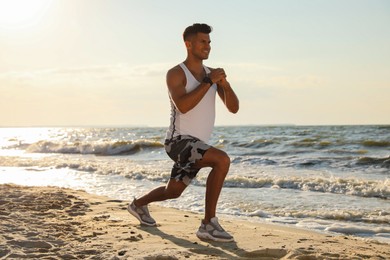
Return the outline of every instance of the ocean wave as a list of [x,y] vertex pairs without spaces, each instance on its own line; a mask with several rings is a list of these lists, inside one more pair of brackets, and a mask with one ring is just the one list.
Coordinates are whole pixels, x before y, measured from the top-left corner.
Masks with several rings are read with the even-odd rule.
[[369,140],[365,140],[361,142],[362,145],[368,147],[382,147],[380,148],[386,147],[390,147],[390,142],[388,141],[383,141]]
[[[254,148],[256,149],[266,147],[275,144],[280,144],[280,142],[276,140],[259,139],[255,139],[248,142],[232,142],[231,145],[235,147],[246,148]],[[225,143],[226,145],[226,142]]]
[[293,142],[290,144],[294,147],[312,147],[319,148],[319,149],[328,147],[333,145],[335,144],[330,141],[325,140],[321,140],[318,138],[306,138],[301,140]]
[[[350,171],[351,168],[360,169],[366,169],[372,167],[377,168],[383,168],[384,172],[386,168],[390,168],[390,157],[359,157],[366,153],[357,151],[348,153],[344,152],[344,154],[331,154],[334,152],[324,155],[317,155],[301,157],[299,152],[294,152],[293,154],[286,152],[273,153],[266,151],[255,151],[253,152],[240,153],[232,159],[232,163],[237,164],[246,164],[262,166],[277,165],[282,167],[303,168],[309,168],[338,169],[338,170],[342,169]],[[283,159],[279,156],[285,157]]]
[[[390,179],[381,180],[363,180],[361,179],[333,177],[327,178],[300,177],[288,176],[284,177],[270,176],[251,176],[228,175],[224,184],[226,187],[239,188],[264,188],[289,189],[316,192],[351,195],[361,197],[370,197],[384,199],[390,199]],[[89,172],[106,175],[115,174],[138,180],[145,179],[164,182],[169,178],[172,165],[171,160],[153,161],[149,164],[143,163],[140,164],[132,160],[124,158],[119,158],[114,161],[110,160],[101,159],[94,157],[87,158],[83,157],[78,158],[73,156],[65,157],[48,156],[43,158],[15,157],[0,156],[0,166],[23,167],[39,167],[68,168],[73,170]],[[206,185],[207,174],[200,174],[193,183],[202,186]]]
[[105,156],[116,155],[125,155],[134,154],[143,150],[144,149],[148,149],[159,148],[163,147],[163,143],[153,140],[137,140],[133,141],[126,141],[94,142],[73,142],[75,143],[63,142],[41,141],[28,145],[25,150],[30,153],[48,153],[71,154],[92,154]]
[[355,210],[342,209],[336,210],[326,210],[322,209],[312,210],[304,210],[300,209],[294,210],[288,209],[282,208],[284,209],[276,209],[268,211],[258,210],[251,212],[246,214],[251,217],[272,218],[278,217],[285,218],[307,219],[308,218],[312,219],[331,220],[352,222],[356,222],[372,224],[386,224],[390,223],[390,214],[385,212],[379,211],[369,211],[365,212],[360,210],[359,211]]
[[379,166],[385,168],[390,168],[390,156],[388,157],[379,158],[371,157],[363,157],[359,158],[356,162],[356,165],[373,166]]
[[366,154],[370,151],[362,149],[358,150],[353,150],[337,149],[331,149],[333,150],[328,150],[327,153],[345,155],[361,155]]
[[354,235],[359,234],[372,234],[370,235],[377,234],[386,234],[390,233],[390,228],[380,227],[372,228],[357,226],[350,225],[346,226],[338,225],[333,225],[325,229],[327,231],[339,233]]
[[52,168],[57,169],[67,169],[103,175],[120,175],[130,179],[139,180],[145,179],[153,181],[160,181],[164,182],[169,178],[172,165],[171,163],[167,164],[164,162],[158,162],[154,161],[152,165],[141,165],[136,162],[125,157],[115,159],[114,161],[96,157],[82,158],[71,155],[61,157],[53,156],[49,156],[41,158],[29,157],[0,156],[0,166],[9,167],[22,167],[28,169],[32,169],[35,171],[41,169],[48,169]]
[[353,147],[358,147],[358,150],[364,150],[364,148],[383,148],[390,147],[390,142],[386,140],[365,139],[361,140],[357,139],[346,139],[341,137],[337,139],[333,137],[328,136],[311,137],[301,139],[295,138],[281,138],[277,137],[268,139],[256,139],[244,141],[225,142],[224,146],[229,144],[235,147],[257,149],[265,148],[270,146],[274,146],[276,148],[288,151],[297,149],[310,149],[307,151],[311,151],[311,149],[322,150],[330,149],[334,150],[336,149],[345,148],[343,150],[347,151]]
[[256,164],[269,165],[273,165],[277,164],[277,162],[273,160],[268,158],[264,158],[252,157],[253,156],[262,156],[267,154],[259,153],[249,153],[247,154],[241,154],[246,157],[243,157],[239,156],[234,158],[231,162],[236,164],[243,163]]
[[273,178],[269,177],[265,178],[251,177],[231,176],[226,179],[224,185],[227,187],[256,188],[261,188],[265,187],[269,188],[292,189],[307,191],[340,194],[350,195],[362,197],[372,197],[384,199],[390,199],[390,180],[382,181],[371,181],[354,179],[332,178],[328,179],[318,178],[288,177],[289,178]]

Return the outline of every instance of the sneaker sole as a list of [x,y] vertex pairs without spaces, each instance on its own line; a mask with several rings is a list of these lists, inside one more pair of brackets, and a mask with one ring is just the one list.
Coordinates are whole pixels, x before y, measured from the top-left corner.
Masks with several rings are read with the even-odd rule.
[[137,213],[131,209],[130,204],[127,208],[127,211],[136,218],[140,221],[141,225],[151,226],[155,226],[158,224],[154,223],[148,223],[143,221],[138,214],[139,213]]
[[234,240],[234,238],[227,239],[214,237],[207,233],[199,232],[199,230],[196,234],[197,237],[202,240],[211,240],[217,242],[233,242]]

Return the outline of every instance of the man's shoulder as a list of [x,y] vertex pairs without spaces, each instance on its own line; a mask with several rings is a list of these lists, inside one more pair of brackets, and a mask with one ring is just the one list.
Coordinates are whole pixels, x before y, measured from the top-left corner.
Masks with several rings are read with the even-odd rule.
[[168,72],[175,72],[182,71],[182,69],[180,65],[180,64],[177,65],[168,70]]
[[167,75],[167,77],[182,77],[184,76],[184,72],[180,65],[177,65],[168,70]]

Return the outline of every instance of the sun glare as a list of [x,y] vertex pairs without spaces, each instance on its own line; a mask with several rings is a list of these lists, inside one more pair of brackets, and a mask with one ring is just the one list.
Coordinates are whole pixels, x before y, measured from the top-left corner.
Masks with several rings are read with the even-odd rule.
[[21,29],[25,28],[32,27],[38,23],[43,17],[50,6],[53,0],[0,0],[0,28],[9,29]]

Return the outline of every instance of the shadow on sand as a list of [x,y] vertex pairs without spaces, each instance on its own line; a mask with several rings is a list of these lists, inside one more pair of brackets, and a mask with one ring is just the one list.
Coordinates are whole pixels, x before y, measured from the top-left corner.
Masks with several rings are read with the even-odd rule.
[[173,236],[162,231],[157,227],[152,227],[138,226],[139,229],[152,235],[159,236],[163,239],[168,240],[177,245],[181,247],[186,248],[193,253],[202,255],[219,257],[225,259],[259,259],[263,258],[270,259],[279,259],[287,255],[287,250],[281,249],[263,249],[252,251],[247,251],[239,247],[236,242],[226,242],[228,243],[201,240],[208,243],[208,245],[204,245],[197,242],[184,239],[179,237]]

